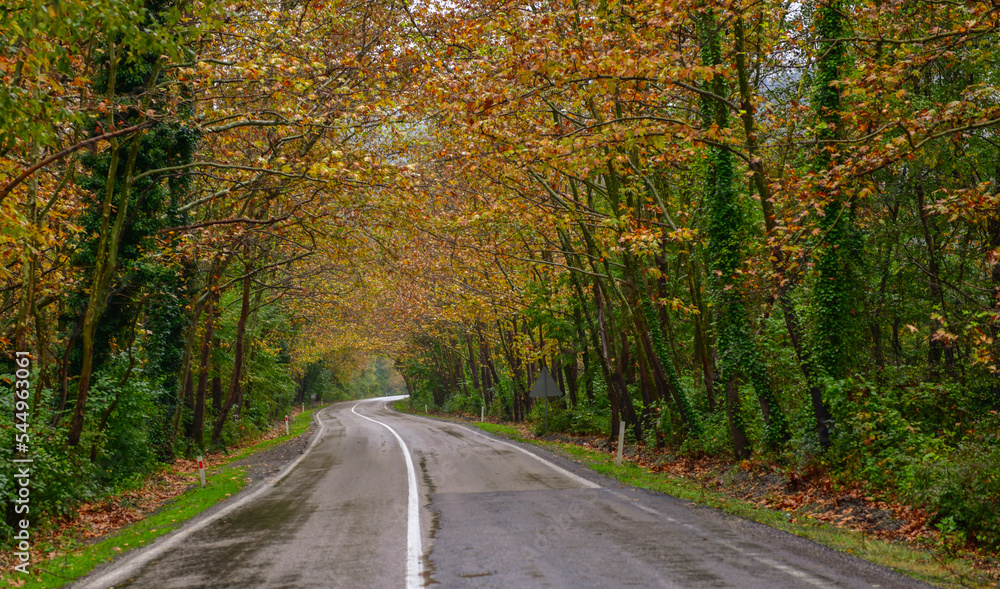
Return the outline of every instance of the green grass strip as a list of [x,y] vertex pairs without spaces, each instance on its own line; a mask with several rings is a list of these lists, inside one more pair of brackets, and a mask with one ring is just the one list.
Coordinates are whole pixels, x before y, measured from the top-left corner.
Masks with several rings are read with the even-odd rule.
[[[264,451],[297,437],[308,429],[316,408],[295,415],[290,424],[290,433],[243,448],[226,457],[224,462],[207,471],[207,485],[203,488],[196,486],[170,501],[154,513],[94,543],[61,549],[66,553],[43,562],[37,561],[38,555],[53,550],[51,546],[41,545],[33,547],[31,574],[9,573],[4,578],[5,586],[32,589],[61,587],[89,573],[100,564],[110,561],[129,550],[148,545],[157,538],[178,528],[185,522],[219,502],[237,495],[246,483],[244,468],[229,465],[234,462],[249,455]],[[192,480],[196,485],[198,478],[196,473]]]

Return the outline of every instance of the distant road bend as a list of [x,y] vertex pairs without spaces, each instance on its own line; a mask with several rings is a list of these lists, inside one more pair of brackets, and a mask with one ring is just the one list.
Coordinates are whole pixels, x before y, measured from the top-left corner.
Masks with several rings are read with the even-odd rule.
[[568,588],[653,587],[672,588],[731,587],[742,588],[909,588],[930,586],[782,532],[690,505],[670,496],[627,488],[547,452],[502,441],[464,426],[395,412],[386,405],[399,397],[337,404],[321,411],[322,435],[286,477],[189,526],[81,581],[77,586],[178,589],[235,587],[389,589],[428,587],[455,588]]

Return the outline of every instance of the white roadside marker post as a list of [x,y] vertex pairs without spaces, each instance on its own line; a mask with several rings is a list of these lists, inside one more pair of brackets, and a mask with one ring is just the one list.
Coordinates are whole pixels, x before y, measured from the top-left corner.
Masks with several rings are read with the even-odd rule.
[[428,409],[428,405],[426,403],[425,405],[425,414],[429,413]]
[[287,414],[285,416],[285,423],[286,435],[289,435],[290,431],[289,430],[289,418]]
[[616,460],[616,465],[621,466],[623,458],[623,447],[625,432],[625,422],[621,420],[620,424],[618,440],[618,444]]
[[483,406],[481,406],[481,420],[479,421],[484,422],[485,420],[485,407]]
[[203,456],[198,456],[198,464],[201,486],[206,487],[206,478],[203,460]]

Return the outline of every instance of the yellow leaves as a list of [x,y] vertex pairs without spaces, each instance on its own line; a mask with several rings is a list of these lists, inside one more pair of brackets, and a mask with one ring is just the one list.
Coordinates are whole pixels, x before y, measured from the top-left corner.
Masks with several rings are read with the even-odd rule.
[[931,340],[943,342],[945,346],[950,346],[959,340],[959,336],[940,328],[931,335]]
[[675,241],[679,243],[684,243],[696,241],[700,239],[697,228],[693,228],[684,226],[680,226],[675,230],[669,231],[666,235],[668,239]]

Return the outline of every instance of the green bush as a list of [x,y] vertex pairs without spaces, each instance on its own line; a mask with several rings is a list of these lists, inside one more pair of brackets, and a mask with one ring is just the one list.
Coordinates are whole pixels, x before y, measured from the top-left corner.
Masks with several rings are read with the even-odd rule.
[[599,403],[590,404],[585,402],[578,404],[577,408],[572,413],[567,431],[574,434],[593,435],[599,435],[610,431],[611,425],[611,412],[610,407],[601,407]]
[[863,381],[850,379],[832,384],[833,444],[825,459],[840,476],[864,483],[872,492],[887,492],[932,512],[939,529],[993,549],[1000,548],[1000,444],[1000,419],[993,413],[979,419],[966,432],[956,432],[941,428],[926,432],[929,423],[941,425],[939,416],[929,410],[919,411],[937,400],[960,394],[955,388],[930,385],[907,386],[902,392],[898,390],[875,392]]
[[[565,399],[550,400],[548,410],[549,432],[556,432],[580,435],[600,435],[610,433],[611,421],[611,413],[609,404],[596,402],[592,404],[585,399],[581,399],[575,408],[567,407]],[[545,422],[545,406],[544,399],[537,399],[527,419],[534,424],[535,435],[540,435],[544,432]]]
[[481,397],[470,387],[468,389],[469,393],[465,394],[458,392],[447,398],[442,409],[445,413],[461,412],[474,414],[478,415],[483,402]]
[[[31,491],[29,519],[33,522],[42,522],[47,518],[68,515],[79,502],[95,498],[101,490],[95,481],[95,468],[83,453],[69,450],[65,443],[65,431],[60,428],[52,428],[49,424],[52,418],[51,412],[46,409],[52,396],[51,391],[43,390],[38,414],[31,414],[29,434],[31,457],[30,487]],[[12,375],[0,375],[0,436],[5,440],[14,440],[14,390],[8,383],[13,382]],[[16,496],[12,469],[0,469],[0,509],[5,513]],[[0,517],[0,546],[8,546],[13,538],[11,528]],[[14,456],[14,449],[11,443],[0,444],[0,461],[9,465]]]
[[[93,452],[99,483],[114,489],[121,482],[151,471],[157,463],[157,448],[163,446],[159,427],[164,421],[164,407],[155,401],[165,393],[147,378],[141,366],[133,368],[124,384],[120,386],[128,369],[128,361],[124,353],[115,356],[95,374],[88,404],[88,421],[80,447],[82,451]],[[106,414],[108,419],[101,430],[101,421]]]
[[1000,456],[1000,420],[994,415],[976,423],[968,436],[951,451],[929,452],[923,456],[913,457],[910,467],[914,475],[912,485],[907,494],[915,503],[935,512],[938,523],[966,534],[966,538],[994,550],[1000,549]]
[[689,436],[685,438],[678,449],[679,454],[690,456],[703,454],[716,455],[732,455],[732,440],[727,415],[724,409],[713,413],[704,413],[702,420],[702,435],[696,438]]

